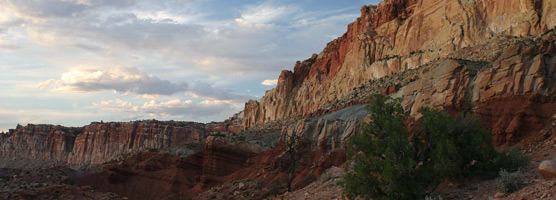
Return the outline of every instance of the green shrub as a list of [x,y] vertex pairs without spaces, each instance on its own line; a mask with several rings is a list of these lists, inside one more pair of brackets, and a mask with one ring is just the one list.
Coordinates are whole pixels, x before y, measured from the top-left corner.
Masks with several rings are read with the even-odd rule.
[[507,193],[511,193],[516,191],[522,188],[524,184],[524,174],[519,171],[511,173],[503,169],[499,171],[500,176],[497,181],[499,190],[502,192]]
[[207,198],[207,200],[212,200],[217,198],[216,194],[210,194]]
[[439,176],[448,178],[453,180],[462,181],[467,177],[478,174],[483,174],[488,171],[492,161],[497,155],[496,151],[492,144],[492,137],[488,130],[481,127],[481,123],[479,119],[471,115],[465,115],[459,114],[454,118],[446,112],[434,109],[423,108],[420,111],[423,116],[419,121],[420,125],[417,131],[426,142],[421,144],[426,145],[429,150],[426,155],[427,159],[431,159],[431,164],[433,168]]
[[211,136],[218,137],[226,137],[226,134],[219,132],[216,133],[211,135]]
[[277,195],[282,193],[283,189],[282,185],[280,184],[278,180],[276,180],[274,185],[269,186],[269,193],[272,195]]
[[492,162],[497,157],[497,153],[492,144],[490,132],[480,126],[480,122],[477,118],[470,115],[459,115],[455,118],[443,111],[425,108],[420,110],[422,116],[418,122],[419,126],[411,130],[407,130],[405,122],[410,119],[404,112],[398,100],[382,95],[373,95],[367,108],[370,112],[371,118],[369,123],[363,125],[361,134],[353,137],[348,141],[347,152],[351,162],[346,167],[346,174],[342,183],[344,190],[344,196],[351,199],[359,197],[366,199],[416,199],[423,198],[426,191],[437,187],[442,179],[460,180],[492,170]]
[[530,163],[530,159],[518,148],[514,148],[510,149],[512,150],[500,152],[495,160],[494,159],[493,166],[496,167],[496,170],[503,169],[509,172],[515,172],[521,169],[526,166]]
[[399,101],[386,96],[378,95],[371,96],[371,103],[367,107],[371,114],[371,121],[367,124],[363,125],[362,133],[351,138],[348,142],[347,151],[348,157],[352,159],[352,163],[346,166],[346,174],[342,183],[344,188],[343,195],[349,199],[353,199],[359,196],[365,199],[416,199],[422,196],[424,191],[436,182],[432,169],[428,165],[425,154],[422,149],[423,145],[413,145],[408,139],[410,136],[410,132],[406,130],[404,121],[407,117],[404,113]]

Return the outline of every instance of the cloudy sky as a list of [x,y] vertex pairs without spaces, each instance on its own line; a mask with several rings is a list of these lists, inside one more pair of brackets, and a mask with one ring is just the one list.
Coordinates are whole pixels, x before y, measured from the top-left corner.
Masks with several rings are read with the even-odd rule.
[[292,69],[295,61],[309,58],[311,54],[320,52],[327,43],[345,32],[347,24],[359,16],[359,10],[362,5],[378,3],[370,0],[265,0],[45,0],[0,0],[0,98],[0,130],[14,128],[16,124],[39,123],[59,124],[69,126],[81,126],[93,121],[127,121],[139,119],[181,120],[205,122],[222,120],[241,110],[246,100],[260,98],[266,90],[273,88],[281,69]]

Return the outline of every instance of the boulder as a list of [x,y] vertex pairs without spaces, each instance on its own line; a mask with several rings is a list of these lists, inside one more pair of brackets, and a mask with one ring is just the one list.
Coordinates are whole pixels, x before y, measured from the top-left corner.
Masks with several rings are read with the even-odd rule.
[[548,179],[552,178],[556,178],[556,162],[551,160],[545,160],[540,164],[538,168],[538,172],[542,175],[543,178]]

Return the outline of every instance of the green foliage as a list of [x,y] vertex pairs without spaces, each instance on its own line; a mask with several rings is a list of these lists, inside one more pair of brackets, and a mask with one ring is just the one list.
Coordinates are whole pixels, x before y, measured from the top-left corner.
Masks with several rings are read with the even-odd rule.
[[422,50],[418,50],[416,51],[412,51],[411,50],[410,55],[418,54],[422,54],[425,52]]
[[218,137],[226,137],[226,134],[219,132],[216,133],[211,135],[211,136]]
[[377,62],[380,61],[387,61],[391,59],[399,59],[402,57],[399,55],[386,55],[386,56],[382,58],[377,60]]
[[241,136],[233,138],[234,141],[245,141],[246,139],[246,137],[242,135]]
[[207,198],[207,200],[212,200],[217,198],[216,194],[210,194]]
[[516,147],[508,151],[501,151],[493,162],[492,167],[495,168],[491,170],[496,170],[503,169],[509,172],[515,172],[526,166],[530,163],[530,160],[520,149]]
[[368,199],[415,199],[421,196],[423,192],[435,181],[430,167],[418,166],[426,162],[423,149],[418,149],[423,145],[413,145],[408,139],[410,136],[410,132],[406,130],[404,121],[407,117],[404,113],[399,101],[386,96],[378,95],[371,96],[371,103],[367,107],[371,114],[371,121],[363,126],[363,133],[350,139],[348,143],[347,153],[349,158],[353,158],[352,166],[350,165],[346,166],[347,173],[344,178],[343,184],[344,188],[344,195],[348,198],[352,199],[358,196]]
[[[454,118],[449,114],[440,110],[424,108],[419,111],[422,115],[418,122],[419,126],[408,131],[404,122],[410,119],[404,112],[398,100],[383,95],[373,95],[367,108],[371,114],[371,119],[369,123],[363,125],[361,134],[353,137],[348,141],[347,150],[348,156],[351,160],[351,164],[346,166],[347,173],[342,183],[344,188],[344,195],[349,198],[361,197],[365,199],[416,199],[423,198],[426,191],[436,188],[441,181],[445,179],[460,181],[472,176],[485,174],[500,170],[494,167],[509,166],[513,168],[523,162],[522,158],[511,153],[511,158],[502,157],[496,151],[493,146],[490,132],[482,127],[479,119],[470,115],[458,115]],[[499,159],[499,166],[492,163]]]
[[442,177],[446,177],[460,181],[474,174],[484,173],[485,167],[490,165],[490,161],[497,155],[496,151],[492,145],[492,139],[489,131],[481,127],[479,119],[470,115],[459,115],[453,118],[446,112],[428,108],[424,108],[419,111],[424,116],[419,120],[420,124],[418,131],[425,141],[423,144],[428,146],[427,159],[431,159],[431,164],[435,171]]
[[499,171],[500,176],[497,181],[499,190],[502,192],[507,193],[511,193],[516,191],[522,188],[524,184],[524,180],[525,180],[523,173],[519,171],[511,173],[503,169]]
[[269,193],[272,195],[276,195],[281,194],[283,190],[283,186],[280,184],[278,180],[275,180],[275,184],[270,186],[269,187]]

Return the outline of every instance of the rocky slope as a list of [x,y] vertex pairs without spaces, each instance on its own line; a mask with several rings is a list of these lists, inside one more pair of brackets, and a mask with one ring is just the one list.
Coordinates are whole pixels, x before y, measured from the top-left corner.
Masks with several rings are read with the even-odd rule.
[[[492,133],[497,144],[514,144],[532,133],[536,133],[549,124],[552,117],[556,112],[556,46],[554,33],[550,33],[546,37],[531,39],[513,39],[507,38],[508,44],[502,49],[489,48],[485,46],[469,47],[456,52],[452,58],[444,58],[438,61],[438,65],[412,83],[402,88],[393,96],[403,99],[402,103],[406,110],[415,115],[421,107],[426,106],[446,109],[452,111],[466,111],[473,112],[482,119],[488,127],[492,128]],[[496,52],[501,55],[494,59],[490,59],[481,52],[486,50]],[[461,54],[465,54],[466,59],[453,57],[461,57]],[[476,56],[469,53],[476,52]]]
[[167,153],[151,152],[141,152],[120,163],[111,164],[104,171],[79,178],[76,183],[83,185],[91,185],[105,192],[114,192],[132,199],[183,199],[197,195],[200,192],[217,185],[237,179],[240,176],[247,176],[244,173],[230,177],[230,174],[245,168],[247,160],[256,156],[267,149],[261,147],[256,145],[250,145],[245,142],[233,142],[213,137],[209,137],[201,150],[185,157]]
[[276,88],[269,91],[259,101],[250,101],[245,105],[243,126],[248,127],[261,123],[298,116],[308,116],[320,110],[329,109],[331,103],[339,107],[350,102],[344,98],[365,82],[417,68],[438,58],[443,58],[460,49],[486,43],[493,37],[498,35],[523,36],[539,35],[556,25],[556,3],[548,0],[501,0],[472,1],[468,0],[386,0],[375,6],[362,6],[361,15],[354,23],[349,25],[346,33],[341,37],[329,43],[321,53],[301,62],[295,64],[293,72],[286,70],[280,74]]

